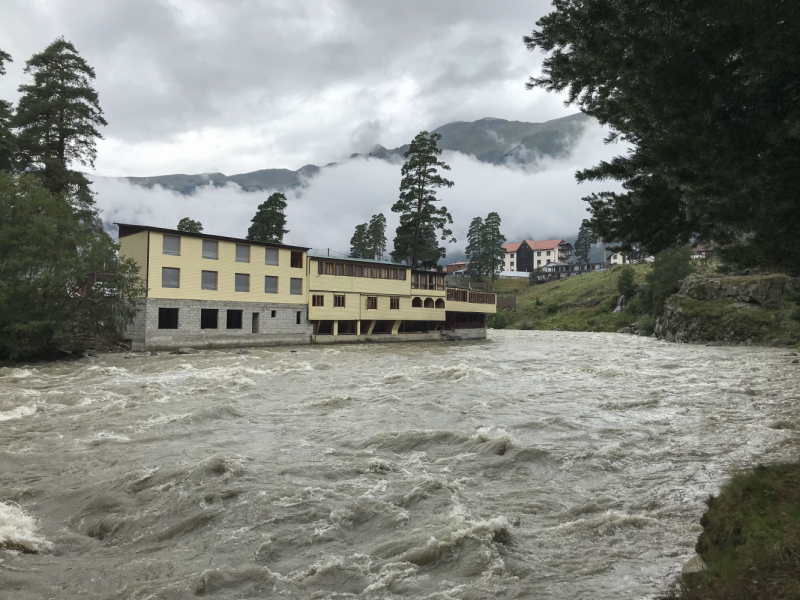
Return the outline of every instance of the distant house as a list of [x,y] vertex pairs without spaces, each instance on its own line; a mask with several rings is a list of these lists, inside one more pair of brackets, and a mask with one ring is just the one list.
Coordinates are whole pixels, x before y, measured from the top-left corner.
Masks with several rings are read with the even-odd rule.
[[453,263],[447,264],[445,268],[445,272],[449,274],[454,273],[458,271],[464,271],[469,263],[470,262],[457,262]]
[[608,258],[607,262],[613,265],[627,264],[629,262],[626,255],[616,252],[611,254]]
[[568,263],[558,262],[546,265],[541,268],[541,272],[533,276],[536,283],[541,283],[585,274],[597,270],[604,269],[604,263]]
[[715,249],[715,245],[712,243],[703,244],[699,243],[693,246],[692,251],[692,259],[705,259],[712,255]]
[[563,239],[554,239],[541,241],[525,240],[518,242],[507,243],[503,246],[506,252],[504,257],[502,271],[508,271],[531,272],[550,263],[559,262],[568,263],[574,247]]

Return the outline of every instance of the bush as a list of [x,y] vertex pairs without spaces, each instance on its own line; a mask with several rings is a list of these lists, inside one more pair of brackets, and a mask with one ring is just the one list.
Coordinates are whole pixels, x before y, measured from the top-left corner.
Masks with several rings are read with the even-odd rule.
[[637,324],[638,331],[640,335],[649,336],[653,334],[655,327],[656,323],[656,319],[651,315],[647,314],[642,316],[638,319]]
[[652,308],[656,314],[660,313],[667,298],[678,291],[681,283],[688,275],[694,272],[694,267],[692,263],[692,252],[689,246],[665,250],[656,255],[652,267],[652,271],[648,274],[647,281],[650,285],[650,293],[652,293]]
[[494,329],[503,329],[507,328],[509,324],[509,320],[508,316],[505,311],[501,309],[496,314],[488,316],[487,323],[487,328]]
[[539,307],[543,304],[540,298],[537,295],[535,302],[535,306]]
[[626,301],[630,300],[636,294],[635,273],[633,267],[626,265],[620,270],[617,283],[617,286],[619,294],[625,297]]
[[546,312],[547,315],[550,316],[554,315],[558,313],[559,309],[558,305],[554,304],[552,304],[547,307]]

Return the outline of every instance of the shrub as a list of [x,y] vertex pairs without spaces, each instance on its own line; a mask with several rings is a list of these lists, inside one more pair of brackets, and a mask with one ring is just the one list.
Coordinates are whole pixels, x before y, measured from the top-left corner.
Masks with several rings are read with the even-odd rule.
[[559,309],[558,305],[554,304],[552,304],[548,306],[546,310],[546,314],[550,316],[554,315],[558,313]]
[[487,327],[491,329],[503,329],[507,328],[509,324],[509,320],[508,316],[504,310],[500,310],[495,314],[489,316],[487,320]]
[[653,334],[655,327],[656,323],[656,319],[651,315],[647,314],[643,315],[638,319],[637,324],[638,331],[640,335],[649,336]]
[[635,271],[632,266],[626,265],[620,270],[617,282],[617,286],[619,294],[625,297],[626,300],[630,300],[636,293],[636,285],[634,280],[635,276]]
[[535,302],[535,306],[539,307],[543,304],[540,298],[537,295]]

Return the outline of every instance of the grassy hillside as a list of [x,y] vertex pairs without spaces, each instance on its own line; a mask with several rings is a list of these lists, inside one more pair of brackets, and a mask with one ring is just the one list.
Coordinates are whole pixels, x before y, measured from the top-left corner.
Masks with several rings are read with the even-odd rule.
[[[516,295],[517,311],[502,309],[498,311],[497,324],[516,329],[530,329],[551,330],[555,328],[571,331],[614,331],[635,323],[638,316],[628,309],[619,313],[612,313],[618,298],[617,283],[620,267],[615,267],[610,270],[595,272],[562,280],[528,287],[526,281],[502,280],[498,283],[497,290],[500,297]],[[641,283],[650,267],[646,265],[635,266],[637,283]],[[525,286],[516,293],[514,287]]]

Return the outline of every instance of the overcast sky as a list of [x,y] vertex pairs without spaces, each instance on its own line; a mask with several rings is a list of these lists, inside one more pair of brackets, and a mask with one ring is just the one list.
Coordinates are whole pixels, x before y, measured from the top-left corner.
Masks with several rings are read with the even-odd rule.
[[[409,142],[417,132],[455,121],[488,117],[539,122],[578,112],[553,93],[524,90],[528,76],[539,74],[543,55],[526,51],[521,39],[550,8],[548,0],[0,0],[0,47],[15,59],[0,82],[0,97],[16,102],[18,85],[29,79],[23,72],[25,60],[62,34],[97,71],[96,87],[109,124],[98,147],[95,175],[118,177],[219,171],[229,175],[264,168],[298,168],[308,163],[323,165],[380,143],[389,148]],[[620,151],[602,144],[600,132],[592,131],[568,160],[549,164],[549,175],[486,165],[452,156],[454,188],[443,195],[457,220],[454,229],[461,239],[471,217],[497,209],[503,217],[508,238],[574,234],[586,212],[580,197],[592,190],[575,185],[574,171]],[[379,211],[388,215],[399,185],[399,167],[373,161],[358,161],[329,171],[304,192],[303,205],[290,208],[289,216],[307,221],[290,223],[292,243],[346,248],[354,226]],[[237,190],[212,191],[189,200],[169,194],[148,196],[122,182],[111,182],[96,191],[104,215],[171,227],[181,210],[206,222],[206,229],[241,236],[262,197],[255,195],[236,196],[237,222],[219,212],[221,198],[233,199]]]

